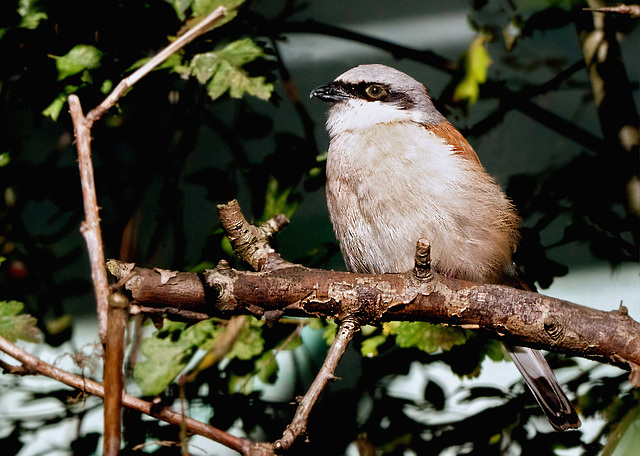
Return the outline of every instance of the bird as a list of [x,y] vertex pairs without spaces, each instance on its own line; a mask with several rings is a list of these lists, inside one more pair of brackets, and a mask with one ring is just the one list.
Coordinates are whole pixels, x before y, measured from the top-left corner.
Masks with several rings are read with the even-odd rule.
[[[365,64],[350,69],[328,84],[315,88],[309,96],[330,104],[326,124],[330,140],[326,165],[326,195],[328,211],[347,269],[353,272],[377,274],[406,272],[413,268],[417,240],[425,239],[431,244],[431,268],[440,274],[473,282],[517,286],[522,283],[512,257],[518,244],[520,220],[512,203],[481,163],[475,151],[465,138],[436,108],[425,86],[412,77],[394,68],[380,64]],[[506,349],[554,429],[561,431],[580,427],[580,419],[541,352],[530,348],[504,344]]]

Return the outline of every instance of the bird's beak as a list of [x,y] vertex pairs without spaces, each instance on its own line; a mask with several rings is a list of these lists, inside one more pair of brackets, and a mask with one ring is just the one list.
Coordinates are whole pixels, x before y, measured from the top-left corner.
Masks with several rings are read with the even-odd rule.
[[349,98],[349,94],[342,89],[338,84],[331,83],[330,84],[322,86],[317,87],[311,92],[310,97],[314,97],[324,102],[334,104],[345,100]]

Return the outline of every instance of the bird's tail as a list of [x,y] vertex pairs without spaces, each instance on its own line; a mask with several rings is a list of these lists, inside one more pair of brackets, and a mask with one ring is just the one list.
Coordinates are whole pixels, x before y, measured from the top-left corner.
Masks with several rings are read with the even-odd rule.
[[555,430],[560,431],[580,427],[581,422],[571,403],[564,393],[549,365],[540,351],[528,348],[516,346],[509,346],[504,344],[511,357],[537,401]]

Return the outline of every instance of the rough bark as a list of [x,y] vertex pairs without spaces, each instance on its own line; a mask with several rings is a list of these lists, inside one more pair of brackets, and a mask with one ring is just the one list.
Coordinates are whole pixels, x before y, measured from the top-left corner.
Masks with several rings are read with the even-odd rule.
[[132,296],[134,307],[151,315],[166,315],[172,318],[191,321],[213,316],[227,318],[233,315],[246,314],[272,319],[287,316],[327,317],[341,320],[348,316],[355,316],[361,324],[375,324],[385,321],[427,321],[490,331],[506,342],[598,360],[631,370],[630,382],[640,386],[640,324],[628,316],[625,307],[609,312],[594,309],[540,294],[502,286],[478,284],[444,277],[433,272],[422,278],[414,273],[373,275],[311,269],[288,263],[281,267],[264,272],[237,271],[221,261],[218,267],[201,274],[149,270],[111,260],[109,264],[110,273],[119,278],[132,274],[126,285]]

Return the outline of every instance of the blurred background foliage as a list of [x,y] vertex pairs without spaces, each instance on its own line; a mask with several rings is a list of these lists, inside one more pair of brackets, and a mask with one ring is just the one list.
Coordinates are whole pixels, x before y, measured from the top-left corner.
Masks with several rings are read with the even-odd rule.
[[[148,267],[198,271],[224,259],[241,268],[217,225],[215,205],[236,197],[256,223],[284,212],[293,222],[273,243],[284,257],[311,267],[343,268],[325,211],[323,190],[326,144],[320,107],[304,102],[309,84],[321,85],[360,61],[292,70],[282,48],[305,32],[378,48],[394,66],[393,57],[420,80],[435,81],[428,86],[438,105],[475,145],[498,150],[485,163],[506,188],[523,218],[523,240],[516,257],[528,278],[544,288],[575,265],[574,256],[594,258],[615,265],[638,262],[638,149],[626,150],[611,129],[626,123],[637,126],[638,82],[613,69],[605,75],[624,106],[608,111],[594,92],[581,54],[571,60],[563,52],[568,39],[577,50],[594,20],[582,1],[480,0],[455,4],[467,15],[472,34],[465,52],[445,55],[376,38],[317,18],[319,9],[338,19],[344,2],[321,5],[303,1],[179,0],[60,1],[20,0],[0,4],[0,123],[2,130],[0,145],[0,288],[12,309],[22,303],[36,319],[45,344],[74,355],[75,370],[99,378],[99,359],[84,343],[95,341],[93,300],[86,251],[78,229],[83,216],[79,179],[66,96],[76,92],[87,112],[124,76],[166,45],[171,38],[222,3],[233,11],[226,23],[198,39],[136,85],[93,129],[93,155],[106,256]],[[339,368],[340,381],[330,386],[311,415],[308,444],[301,442],[291,454],[421,455],[426,454],[622,454],[636,444],[640,397],[619,371],[550,354],[583,418],[599,418],[583,431],[553,434],[521,381],[495,386],[474,384],[452,390],[430,368],[445,365],[458,377],[476,378],[484,360],[502,361],[501,345],[483,335],[420,323],[389,323],[380,328],[365,328]],[[258,440],[276,440],[293,415],[295,395],[304,394],[335,330],[332,322],[285,321],[272,327],[245,318],[231,322],[211,321],[192,326],[168,321],[140,346],[142,335],[154,331],[137,319],[127,365],[132,377],[138,351],[143,355],[129,390],[161,395],[168,404],[178,399],[179,388],[171,381],[186,366],[191,377],[185,388],[191,415]],[[28,444],[43,429],[74,423],[67,439],[69,447],[49,448],[41,454],[94,454],[99,447],[100,429],[87,424],[100,401],[69,401],[69,390],[32,384],[3,376],[2,400],[14,406],[4,418],[0,441],[10,454],[35,454]],[[125,455],[137,444],[158,440],[179,440],[178,431],[129,411],[125,413]],[[514,128],[513,113],[523,114],[564,139],[560,144],[518,129],[515,143],[496,142],[496,129]],[[611,44],[637,34],[637,22],[625,15],[608,15],[604,26]],[[361,19],[386,17],[391,2],[361,2]],[[30,415],[10,412],[47,400],[57,405]],[[410,394],[397,394],[398,380],[421,378]],[[561,159],[543,159],[541,148],[562,148]],[[151,446],[144,449],[155,454],[179,454],[178,448]],[[563,94],[564,113],[554,113],[554,94]],[[421,71],[439,72],[439,78],[423,79]],[[407,2],[405,14],[411,16],[415,2]],[[309,47],[306,52],[312,59],[321,50]],[[233,330],[232,344],[222,335]]]

